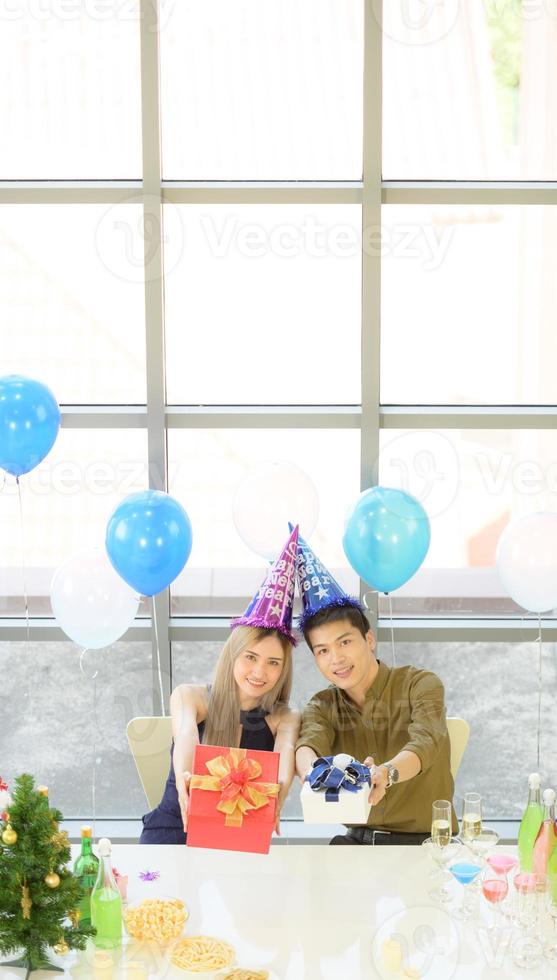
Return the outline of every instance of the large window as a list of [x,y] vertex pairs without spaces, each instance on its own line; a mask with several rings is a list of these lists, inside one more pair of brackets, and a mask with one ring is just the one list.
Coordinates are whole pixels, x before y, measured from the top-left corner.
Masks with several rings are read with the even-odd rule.
[[[557,18],[552,4],[516,0],[383,0],[142,0],[137,5],[105,0],[84,5],[11,3],[2,18],[0,112],[3,147],[0,164],[0,372],[30,375],[49,383],[62,406],[63,430],[50,456],[22,482],[23,536],[17,488],[10,477],[2,486],[3,559],[0,565],[0,668],[8,683],[8,723],[1,738],[4,779],[27,768],[50,786],[52,798],[68,816],[91,816],[91,776],[96,767],[96,816],[137,817],[146,807],[124,740],[129,717],[159,712],[157,649],[165,692],[182,681],[208,683],[231,616],[242,612],[267,567],[240,539],[231,516],[234,489],[252,464],[282,459],[302,467],[318,489],[319,517],[311,544],[347,590],[367,592],[348,565],[341,546],[345,513],[360,491],[378,482],[407,489],[420,499],[431,517],[432,547],[420,572],[391,598],[367,595],[384,659],[395,658],[437,670],[445,683],[449,712],[469,718],[473,733],[456,789],[484,792],[489,817],[516,819],[524,793],[513,760],[534,767],[537,748],[537,622],[505,596],[494,567],[498,536],[512,517],[556,507],[555,252],[557,241]],[[87,655],[85,674],[79,668],[79,652],[50,618],[49,585],[54,568],[71,555],[101,542],[107,515],[126,494],[146,487],[167,488],[185,505],[193,523],[194,547],[187,568],[156,604],[156,635],[146,602],[132,630],[111,649]],[[310,653],[304,646],[296,653],[294,701],[299,704],[321,684]],[[544,686],[551,685],[557,632],[553,614],[542,621]],[[541,762],[545,782],[557,779],[551,770],[552,706],[543,698]],[[300,816],[293,796],[286,814]]]

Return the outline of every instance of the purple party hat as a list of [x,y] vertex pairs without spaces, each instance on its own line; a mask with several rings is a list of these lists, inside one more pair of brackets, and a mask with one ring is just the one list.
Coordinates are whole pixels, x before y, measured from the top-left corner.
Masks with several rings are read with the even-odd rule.
[[333,607],[337,608],[352,607],[364,612],[361,602],[357,599],[348,595],[320,561],[305,540],[300,535],[298,539],[297,570],[298,585],[302,601],[302,612],[299,618],[299,628],[303,631],[306,622],[321,609]]
[[243,625],[278,630],[295,646],[297,641],[292,632],[293,603],[296,573],[296,561],[298,550],[298,525],[292,531],[285,545],[258,591],[242,616],[231,621],[231,628]]

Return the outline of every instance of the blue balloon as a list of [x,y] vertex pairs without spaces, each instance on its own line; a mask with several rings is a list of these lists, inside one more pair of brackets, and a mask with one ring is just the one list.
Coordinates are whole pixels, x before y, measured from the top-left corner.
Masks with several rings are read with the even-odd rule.
[[161,491],[148,490],[132,494],[126,497],[113,513],[108,522],[106,536],[106,549],[111,563],[120,576],[141,595],[152,596],[162,591],[176,578],[188,560],[192,545],[192,530],[189,518],[183,507],[172,497]]
[[9,375],[0,378],[0,467],[16,477],[20,476],[34,469],[46,456],[56,440],[60,426],[60,408],[51,390],[41,382],[18,375]]
[[424,509],[417,499],[401,490],[377,486],[369,489],[360,495],[347,519],[343,541],[344,551],[351,565],[361,578],[373,588],[380,592],[388,593],[398,588],[411,578],[421,565],[428,551],[431,536],[429,519]]

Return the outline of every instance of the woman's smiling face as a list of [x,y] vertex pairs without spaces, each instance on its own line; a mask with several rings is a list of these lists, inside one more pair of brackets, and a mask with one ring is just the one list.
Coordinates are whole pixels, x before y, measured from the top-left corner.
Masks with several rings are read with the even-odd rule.
[[280,642],[276,636],[268,636],[254,642],[236,658],[233,670],[233,675],[240,692],[242,701],[249,699],[257,701],[274,688],[280,679],[284,663],[284,653]]

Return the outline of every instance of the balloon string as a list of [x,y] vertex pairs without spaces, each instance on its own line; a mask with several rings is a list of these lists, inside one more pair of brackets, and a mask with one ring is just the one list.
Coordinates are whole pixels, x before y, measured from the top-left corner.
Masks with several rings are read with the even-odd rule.
[[539,680],[538,703],[537,745],[537,771],[540,772],[540,752],[541,730],[542,691],[542,638],[541,613],[538,613],[538,621],[539,631],[537,639],[539,646]]
[[153,595],[152,600],[152,616],[155,636],[156,654],[157,669],[158,675],[159,686],[161,707],[162,717],[166,717],[165,709],[163,685],[162,681],[161,662],[159,644],[156,609],[155,602],[155,598]]
[[30,636],[30,626],[29,609],[27,589],[26,578],[25,543],[24,523],[21,487],[18,475],[16,481],[18,492],[20,520],[21,554],[22,572],[26,625],[26,652],[28,651]]
[[389,609],[390,623],[391,637],[392,659],[392,667],[394,668],[396,665],[395,647],[394,634],[393,620],[392,603],[392,595],[389,593],[387,593],[389,602]]
[[80,654],[79,666],[82,674],[86,679],[93,682],[93,722],[92,745],[92,752],[93,760],[91,793],[93,838],[96,839],[96,781],[97,759],[97,733],[98,729],[97,712],[97,684],[98,668],[90,675],[85,672],[83,664],[84,656],[89,650],[85,647]]

